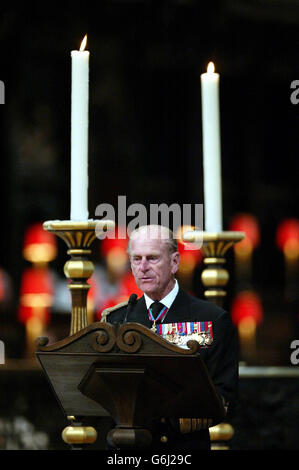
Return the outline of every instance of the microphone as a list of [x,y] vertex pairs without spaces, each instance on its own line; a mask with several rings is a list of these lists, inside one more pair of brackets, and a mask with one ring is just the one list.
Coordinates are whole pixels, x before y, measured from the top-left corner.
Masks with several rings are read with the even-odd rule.
[[132,310],[137,301],[137,296],[134,292],[130,297],[128,302],[128,306],[127,306],[125,318],[123,322],[124,323],[126,323],[128,320],[128,316],[129,314]]

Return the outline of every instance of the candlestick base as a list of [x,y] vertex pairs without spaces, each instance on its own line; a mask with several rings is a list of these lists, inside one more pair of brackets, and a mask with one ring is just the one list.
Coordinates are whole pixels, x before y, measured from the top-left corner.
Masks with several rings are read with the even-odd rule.
[[206,266],[201,277],[203,284],[206,288],[204,292],[205,297],[222,307],[226,292],[225,288],[229,280],[229,273],[224,267],[226,260],[226,255],[228,251],[234,244],[239,242],[244,239],[246,233],[230,231],[216,232],[210,232],[198,231],[193,231],[183,233],[183,240],[190,243],[202,243],[202,247],[201,247],[204,257],[203,261]]
[[71,256],[71,259],[65,263],[64,269],[65,277],[71,281],[68,286],[71,292],[72,302],[70,336],[76,333],[87,326],[87,296],[90,285],[86,282],[92,275],[94,271],[94,264],[87,258],[92,252],[90,248],[96,237],[103,233],[113,229],[115,225],[114,221],[108,220],[67,221],[62,221],[56,220],[54,221],[48,221],[43,224],[43,229],[55,234],[65,242],[68,248],[67,254]]

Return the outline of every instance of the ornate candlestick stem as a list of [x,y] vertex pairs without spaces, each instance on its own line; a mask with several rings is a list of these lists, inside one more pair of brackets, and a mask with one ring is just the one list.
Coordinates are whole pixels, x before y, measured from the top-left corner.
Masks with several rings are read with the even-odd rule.
[[212,301],[218,305],[222,306],[226,292],[225,288],[229,280],[229,273],[224,267],[226,260],[226,255],[229,249],[236,243],[240,242],[246,235],[242,232],[227,231],[216,233],[210,233],[196,230],[194,231],[186,232],[182,235],[184,241],[198,244],[199,248],[202,243],[202,250],[204,257],[204,263],[206,267],[202,273],[202,280],[203,284],[206,288],[204,294],[207,299]]
[[87,326],[87,296],[90,285],[86,282],[92,275],[94,271],[94,264],[87,258],[91,253],[90,247],[97,236],[106,231],[113,229],[116,224],[112,221],[89,220],[87,221],[48,221],[43,224],[43,228],[48,231],[54,233],[59,237],[64,240],[68,248],[67,254],[71,256],[70,260],[65,263],[64,270],[65,276],[72,281],[67,287],[70,289],[72,298],[72,306],[70,335],[73,335]]
[[[229,273],[224,267],[226,260],[226,255],[228,251],[234,244],[239,242],[245,237],[245,233],[241,232],[227,231],[216,233],[211,233],[200,231],[192,231],[183,233],[183,240],[187,242],[196,243],[199,249],[201,247],[204,257],[204,263],[206,266],[202,273],[202,282],[206,289],[204,293],[206,299],[212,301],[217,305],[222,307],[226,292],[225,288],[229,280]],[[209,428],[210,436],[212,442],[211,449],[229,449],[229,445],[222,443],[230,440],[234,432],[233,427],[228,423],[223,422],[216,426]]]

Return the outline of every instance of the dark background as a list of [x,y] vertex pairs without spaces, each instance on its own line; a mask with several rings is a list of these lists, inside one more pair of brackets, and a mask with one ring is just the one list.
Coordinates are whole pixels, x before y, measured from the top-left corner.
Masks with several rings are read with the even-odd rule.
[[[93,219],[98,203],[109,203],[117,207],[117,195],[127,196],[127,206],[137,201],[148,207],[150,203],[203,203],[203,186],[200,77],[211,59],[222,77],[220,90],[224,229],[228,229],[231,218],[240,211],[253,214],[259,222],[262,240],[254,254],[251,284],[263,301],[266,332],[274,325],[281,331],[288,322],[283,357],[272,360],[288,361],[290,340],[296,337],[299,307],[297,283],[290,299],[285,297],[285,269],[283,256],[275,244],[275,234],[279,223],[285,218],[298,216],[298,139],[299,107],[290,103],[291,82],[299,78],[298,49],[299,1],[229,1],[204,3],[191,1],[143,1],[63,2],[30,2],[23,5],[10,3],[0,8],[1,78],[5,84],[5,104],[0,108],[1,150],[0,162],[2,181],[0,188],[2,205],[1,264],[13,278],[16,297],[24,262],[21,254],[24,231],[32,221],[58,219],[65,220],[70,217],[70,146],[71,50],[78,49],[83,37],[87,32],[90,54],[89,195],[89,215]],[[65,261],[65,248],[61,247],[56,265],[60,272]]]
[[[5,105],[0,106],[0,194],[2,205],[0,266],[6,270],[13,281],[14,305],[2,318],[11,326],[7,342],[9,357],[22,357],[23,333],[16,317],[20,277],[26,263],[22,256],[23,233],[31,222],[58,219],[65,220],[70,218],[70,170],[71,50],[78,49],[83,36],[87,33],[90,55],[89,192],[89,215],[93,219],[98,203],[109,203],[117,207],[117,195],[126,195],[128,206],[136,201],[148,207],[150,203],[203,203],[203,185],[200,77],[211,59],[221,76],[220,89],[224,230],[228,229],[231,218],[240,211],[253,214],[260,224],[261,242],[253,257],[251,286],[260,296],[263,304],[264,320],[258,331],[259,354],[256,360],[259,365],[290,365],[290,342],[298,337],[299,296],[297,279],[292,279],[291,295],[286,295],[286,276],[283,256],[275,244],[276,229],[283,218],[298,218],[298,141],[299,107],[290,102],[291,82],[299,78],[298,53],[299,2],[294,0],[198,2],[190,0],[164,1],[120,1],[74,2],[6,2],[0,9],[1,79],[5,84]],[[278,448],[284,445],[282,436],[264,442],[262,433],[258,445],[241,436],[243,431],[235,436],[235,448]],[[20,414],[30,414],[30,390],[13,408]],[[65,246],[60,244],[59,256],[52,265],[60,272],[66,259]],[[227,308],[234,293],[233,261],[229,261],[231,278]],[[255,400],[246,388],[243,411]],[[196,273],[194,291],[201,294],[199,273]],[[38,410],[37,426],[43,428],[45,420]],[[271,395],[267,406],[270,414],[276,402]],[[246,430],[249,418],[239,414],[236,419],[242,420]],[[48,417],[49,426],[56,430],[58,421]],[[284,448],[294,448],[293,435]],[[283,394],[276,393],[277,409],[281,409],[279,402]],[[13,378],[5,389],[15,388]]]

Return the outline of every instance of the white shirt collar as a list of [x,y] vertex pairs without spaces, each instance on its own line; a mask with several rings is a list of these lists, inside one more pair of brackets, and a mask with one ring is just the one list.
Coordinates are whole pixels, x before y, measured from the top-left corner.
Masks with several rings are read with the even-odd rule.
[[[171,306],[179,290],[179,288],[177,280],[175,278],[175,284],[173,289],[162,299],[159,301],[169,309]],[[144,296],[146,304],[147,309],[149,309],[154,300],[150,298],[147,294],[144,293]]]

